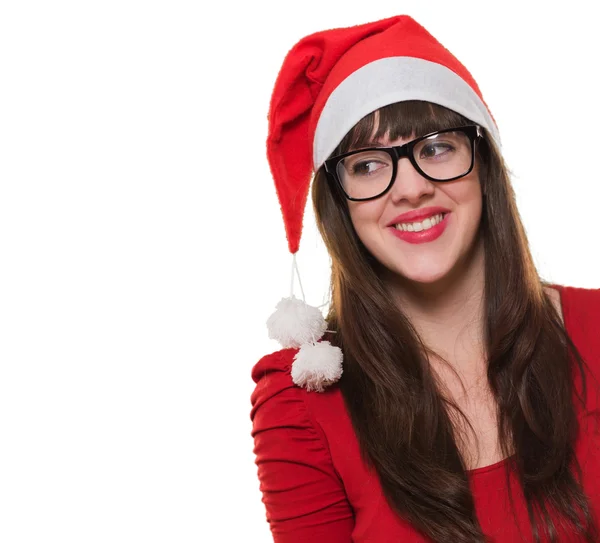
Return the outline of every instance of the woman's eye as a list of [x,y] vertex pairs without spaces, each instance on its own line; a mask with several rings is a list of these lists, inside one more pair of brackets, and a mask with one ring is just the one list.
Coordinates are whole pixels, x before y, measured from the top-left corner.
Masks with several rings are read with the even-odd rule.
[[369,175],[374,173],[383,167],[385,167],[384,163],[374,160],[369,160],[367,161],[363,161],[353,164],[351,170],[353,175]]
[[435,158],[445,154],[454,150],[453,146],[449,144],[439,143],[429,144],[423,147],[420,153],[420,158]]

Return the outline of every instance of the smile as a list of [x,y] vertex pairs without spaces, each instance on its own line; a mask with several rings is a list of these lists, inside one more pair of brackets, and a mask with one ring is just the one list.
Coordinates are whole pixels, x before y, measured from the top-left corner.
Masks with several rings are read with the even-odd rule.
[[448,213],[439,213],[420,222],[404,223],[399,223],[394,225],[396,229],[406,231],[419,231],[426,230],[436,225],[443,220],[443,216]]
[[389,227],[391,233],[401,240],[415,244],[430,242],[440,237],[444,232],[449,221],[448,217],[451,213],[439,214],[433,217],[428,218],[421,222],[411,223],[401,223]]

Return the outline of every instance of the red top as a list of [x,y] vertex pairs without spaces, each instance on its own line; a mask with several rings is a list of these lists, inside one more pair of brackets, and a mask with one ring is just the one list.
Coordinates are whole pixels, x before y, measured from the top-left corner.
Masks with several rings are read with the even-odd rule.
[[[275,543],[432,543],[394,513],[384,497],[376,474],[368,470],[360,457],[358,442],[338,386],[333,385],[322,393],[306,391],[292,383],[290,372],[296,349],[284,349],[263,357],[252,369],[252,378],[258,384],[251,396],[254,450],[266,515]],[[578,409],[581,431],[575,449],[582,469],[584,490],[590,499],[596,523],[600,521],[600,433],[593,431],[592,423],[600,424],[600,335],[597,330],[600,320],[600,290],[552,285],[560,291],[565,326],[571,338],[590,367],[596,382],[587,375],[587,405],[585,410]],[[526,506],[515,476],[511,473],[511,484],[519,526],[515,525],[511,512],[503,467],[504,461],[470,471],[469,476],[478,518],[484,532],[496,543],[520,541],[519,528],[526,542],[533,542]],[[577,369],[575,383],[581,392],[581,380]],[[563,535],[559,540],[563,542],[572,541]]]

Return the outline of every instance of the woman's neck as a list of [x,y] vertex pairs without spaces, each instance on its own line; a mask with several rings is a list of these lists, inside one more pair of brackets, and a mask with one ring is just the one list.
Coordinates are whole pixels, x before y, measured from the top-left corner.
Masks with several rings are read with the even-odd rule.
[[480,242],[461,265],[457,264],[453,272],[439,281],[429,284],[408,282],[404,279],[393,280],[388,284],[393,298],[412,323],[426,346],[446,359],[461,373],[468,375],[479,375],[485,360],[484,330],[485,322],[485,306],[484,302],[485,282],[485,263],[483,246]]

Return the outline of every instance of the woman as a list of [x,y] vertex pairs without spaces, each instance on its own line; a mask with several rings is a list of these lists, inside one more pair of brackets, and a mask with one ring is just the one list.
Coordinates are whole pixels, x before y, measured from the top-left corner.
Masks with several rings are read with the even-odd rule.
[[293,296],[282,301],[269,321],[270,336],[279,339],[285,348],[262,358],[253,369],[252,421],[259,480],[275,543],[318,542],[426,542],[599,541],[600,485],[599,387],[600,345],[593,328],[600,320],[600,290],[552,285],[542,280],[535,269],[499,145],[498,129],[473,78],[460,62],[411,17],[400,16],[364,25],[321,32],[302,39],[287,55],[274,89],[269,116],[268,155],[284,217],[290,253],[297,253],[311,168],[315,172],[312,197],[317,223],[332,260],[330,308],[326,320]]

